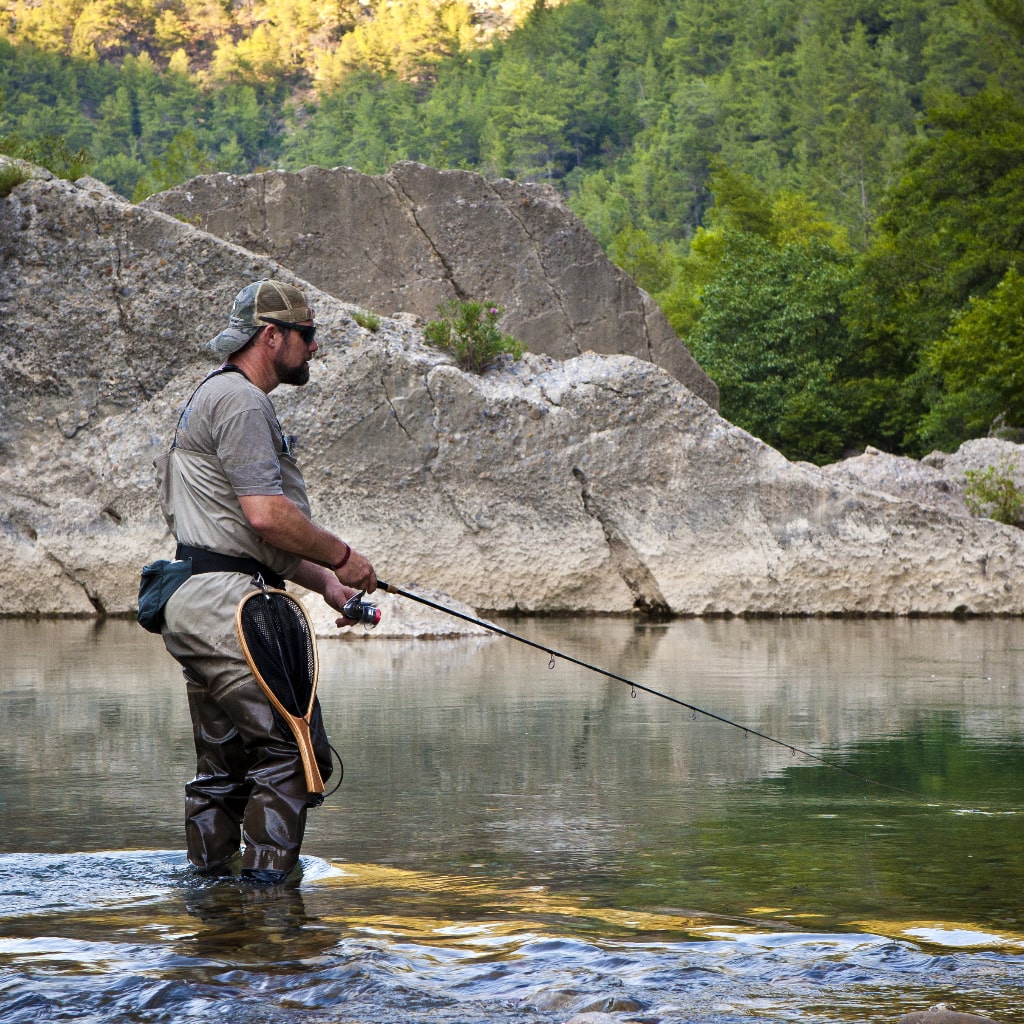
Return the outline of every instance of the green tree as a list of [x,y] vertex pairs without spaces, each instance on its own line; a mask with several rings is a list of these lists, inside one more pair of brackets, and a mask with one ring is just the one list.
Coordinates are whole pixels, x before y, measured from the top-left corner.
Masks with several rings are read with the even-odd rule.
[[414,157],[434,167],[468,169],[478,167],[480,160],[480,140],[484,119],[483,106],[480,96],[481,70],[477,64],[462,60],[440,78],[422,102],[417,105],[416,114],[422,142]]
[[817,206],[798,193],[783,190],[772,199],[758,187],[752,177],[738,172],[715,158],[710,186],[716,200],[704,218],[709,226],[698,228],[686,255],[676,259],[670,284],[654,294],[681,337],[687,337],[701,315],[703,291],[722,273],[722,264],[736,235],[752,235],[760,238],[776,248],[794,243],[822,242],[844,258],[851,250],[843,229],[828,220]]
[[415,86],[392,75],[382,75],[368,70],[351,74],[338,89],[325,96],[319,107],[306,123],[303,132],[287,139],[283,151],[290,167],[313,163],[323,166],[350,166],[366,173],[384,173],[396,160],[415,155],[419,145],[417,137],[422,128],[415,100]]
[[899,56],[889,39],[872,44],[867,27],[858,21],[845,39],[838,34],[825,38],[810,36],[796,52],[796,128],[794,132],[794,169],[798,172],[807,192],[846,225],[861,246],[866,246],[880,201],[903,158],[904,147],[914,130],[914,108],[899,75]]
[[8,7],[11,26],[8,37],[14,42],[27,43],[44,51],[69,54],[73,32],[87,0],[43,0],[39,3],[34,3],[29,0],[16,0]]
[[105,155],[97,160],[92,171],[93,175],[105,182],[122,196],[130,197],[134,194],[139,180],[146,174],[147,166],[137,154],[137,147],[133,145],[125,151]]
[[120,54],[126,47],[127,37],[131,24],[131,7],[114,0],[90,0],[83,7],[76,21],[71,35],[70,48],[71,55],[83,57],[105,56],[113,53]]
[[[212,94],[207,121],[207,131],[203,134],[211,151],[220,150],[226,155],[217,162],[225,170],[243,172],[271,162],[278,152],[279,140],[270,113],[273,107],[272,97],[268,98],[256,87],[247,84],[231,83],[217,90]],[[235,155],[228,157],[228,151]]]
[[757,234],[738,232],[729,237],[714,279],[703,289],[700,316],[686,340],[694,355],[720,387],[722,415],[794,458],[822,463],[840,458],[849,444],[848,404],[841,372],[849,343],[842,325],[842,297],[847,282],[848,260],[820,239],[777,245]]
[[97,155],[101,158],[123,152],[132,148],[137,139],[139,128],[136,110],[131,89],[125,84],[121,84],[116,90],[102,99],[98,109],[93,137],[93,142]]
[[982,0],[984,5],[998,21],[1007,26],[1017,41],[1024,44],[1024,8],[1018,0]]
[[642,229],[626,226],[616,235],[610,247],[609,254],[616,264],[627,272],[640,287],[652,294],[665,289],[671,281],[673,270],[673,260],[665,245],[656,243]]
[[671,58],[674,72],[677,76],[694,77],[705,79],[723,71],[728,64],[731,50],[735,42],[738,17],[737,5],[707,0],[692,0],[692,2],[679,5],[675,13],[677,30],[666,41],[666,49]]
[[212,53],[219,41],[231,33],[233,25],[228,3],[224,0],[181,0],[181,21],[185,29],[189,43],[189,52],[192,57],[205,57]]
[[679,262],[672,286],[657,296],[700,364],[720,386],[722,415],[791,456],[821,463],[841,457],[857,438],[859,424],[851,422],[857,383],[849,378],[850,341],[843,325],[843,297],[849,286],[853,256],[844,234],[804,197],[788,191],[773,198],[758,189],[751,177],[718,164],[711,179],[716,203],[707,216],[711,226],[698,232],[689,255]]
[[46,135],[31,139],[27,139],[16,134],[0,135],[0,153],[18,159],[24,160],[48,170],[57,177],[74,180],[87,173],[90,169],[92,158],[85,148],[73,151],[62,136]]
[[209,173],[217,169],[216,165],[199,146],[193,131],[186,129],[177,134],[172,140],[163,157],[153,160],[146,172],[137,183],[132,198],[137,202],[157,192],[162,191],[200,174]]
[[1004,458],[996,465],[989,465],[981,469],[965,470],[964,498],[971,512],[976,515],[991,518],[1008,525],[1024,527],[1024,491],[1016,484],[1014,463],[1010,458]]
[[358,69],[368,69],[383,75],[393,74],[406,80],[423,77],[441,59],[449,57],[474,44],[476,40],[472,8],[462,0],[395,0],[377,6],[371,18],[360,20],[353,30],[342,37],[335,50],[332,77],[324,80],[327,85],[337,84],[348,74]]
[[955,317],[950,331],[926,350],[926,362],[942,379],[942,389],[924,419],[922,434],[939,447],[955,447],[965,439],[985,435],[995,427],[1024,429],[1024,279],[1016,268],[1011,267],[997,286],[985,296],[972,299]]
[[902,179],[890,190],[875,240],[858,267],[857,280],[847,300],[847,323],[861,360],[864,377],[902,381],[899,428],[894,449],[917,455],[939,440],[936,417],[925,417],[929,407],[943,408],[941,442],[950,446],[965,438],[950,434],[949,403],[942,400],[942,371],[950,366],[942,354],[952,343],[939,346],[931,362],[924,355],[948,334],[972,300],[988,296],[1020,261],[1024,239],[1024,103],[1002,90],[988,90],[965,100],[951,100],[930,117],[932,133],[913,148]]
[[428,343],[450,353],[462,369],[481,374],[503,355],[509,355],[514,362],[522,356],[522,345],[516,338],[501,331],[498,325],[504,309],[487,301],[452,301],[441,304],[438,308],[439,319],[428,322],[423,332]]
[[569,94],[572,88],[557,66],[540,69],[524,56],[508,55],[498,65],[485,87],[488,116],[481,135],[481,161],[495,174],[524,180],[561,177],[565,157],[571,148],[565,129]]
[[[606,190],[607,206],[600,210],[600,216],[611,218],[611,236],[627,224],[635,224],[660,242],[685,240],[692,236],[711,202],[708,180],[712,163],[710,155],[720,149],[719,98],[705,83],[688,82],[678,88],[667,103],[656,114],[658,119],[635,137],[632,151],[603,173],[611,187]],[[597,211],[590,211],[586,186],[570,202],[592,230],[598,226]],[[606,245],[610,244],[610,234],[598,230],[597,235]]]

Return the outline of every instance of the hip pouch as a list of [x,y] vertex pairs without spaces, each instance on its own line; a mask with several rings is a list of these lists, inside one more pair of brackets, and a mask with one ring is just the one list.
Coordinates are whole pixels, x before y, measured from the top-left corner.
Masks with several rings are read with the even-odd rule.
[[137,618],[142,627],[151,633],[160,633],[164,623],[164,606],[176,590],[192,576],[192,566],[190,558],[180,560],[158,560],[143,566],[140,580]]

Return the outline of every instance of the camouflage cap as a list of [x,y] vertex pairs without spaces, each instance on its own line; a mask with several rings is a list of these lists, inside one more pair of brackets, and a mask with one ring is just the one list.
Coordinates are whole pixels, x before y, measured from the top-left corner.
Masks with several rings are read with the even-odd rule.
[[272,280],[261,280],[248,285],[236,295],[232,308],[228,327],[207,343],[206,347],[225,359],[242,348],[264,324],[267,318],[293,323],[313,320],[313,309],[299,288]]

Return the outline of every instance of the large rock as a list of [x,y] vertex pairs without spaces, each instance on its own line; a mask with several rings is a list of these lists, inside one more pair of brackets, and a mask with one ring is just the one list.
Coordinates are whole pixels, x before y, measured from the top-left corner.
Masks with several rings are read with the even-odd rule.
[[[933,505],[898,498],[796,463],[731,424],[659,366],[629,356],[586,354],[564,361],[533,354],[478,376],[459,371],[447,356],[424,345],[417,317],[388,318],[376,334],[358,327],[346,302],[311,288],[325,340],[308,387],[274,392],[287,432],[296,434],[317,517],[372,557],[381,576],[401,586],[455,595],[474,608],[485,610],[624,612],[642,608],[679,614],[1024,613],[1024,532]],[[154,499],[152,459],[165,449],[180,406],[208,367],[201,344],[223,326],[233,296],[246,281],[269,274],[298,282],[289,269],[169,216],[63,181],[29,181],[0,202],[0,553],[5,569],[0,614],[129,613],[135,606],[138,568],[145,561],[170,554],[173,546]]]
[[924,505],[938,507],[959,515],[970,515],[971,509],[967,499],[971,473],[981,473],[992,468],[997,476],[1003,477],[1024,494],[1024,445],[996,438],[983,438],[967,441],[954,453],[932,452],[920,461],[901,456],[891,455],[869,446],[863,454],[823,468],[824,472],[833,480],[857,487],[868,488]]
[[634,355],[661,365],[711,405],[718,407],[718,388],[698,366],[657,305],[631,279],[607,259],[593,237],[550,188],[504,180],[490,181],[472,172],[436,170],[404,161],[382,176],[365,175],[351,169],[308,168],[298,173],[272,172],[240,176],[224,174],[203,176],[145,201],[144,206],[170,213],[221,237],[277,259],[321,290],[378,313],[408,312],[435,319],[439,304],[452,298],[494,301],[506,309],[501,325],[531,351],[565,359],[587,351]]
[[903,1016],[899,1020],[899,1024],[998,1024],[989,1017],[959,1011],[942,1003],[933,1006],[923,1011],[914,1011]]
[[870,446],[862,455],[852,457],[823,468],[831,479],[851,486],[875,490],[924,505],[943,508],[955,514],[968,515],[969,511],[964,496],[962,479],[953,479],[939,468],[911,458],[889,454]]

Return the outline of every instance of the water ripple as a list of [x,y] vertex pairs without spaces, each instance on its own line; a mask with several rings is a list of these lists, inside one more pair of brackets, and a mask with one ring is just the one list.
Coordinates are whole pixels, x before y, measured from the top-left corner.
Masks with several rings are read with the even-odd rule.
[[[973,998],[976,1008],[1018,1004],[1024,993],[1024,957],[1004,950],[942,949],[942,929],[930,931],[927,945],[868,932],[839,934],[759,929],[752,925],[667,917],[657,929],[644,917],[644,929],[658,938],[595,938],[572,934],[573,914],[590,923],[598,910],[573,907],[568,897],[506,892],[504,905],[487,886],[434,876],[399,875],[304,858],[302,884],[285,889],[250,890],[233,881],[215,884],[191,876],[179,853],[156,851],[63,856],[19,855],[0,857],[0,1014],[5,1024],[144,1021],[148,1024],[307,1024],[421,1021],[425,1024],[529,1024],[568,1021],[575,1013],[602,1012],[624,1021],[744,1024],[778,1019],[800,1024],[894,1018],[954,994],[959,1005]],[[433,917],[423,916],[413,896],[429,897]],[[389,890],[378,884],[384,876],[396,884]]]

